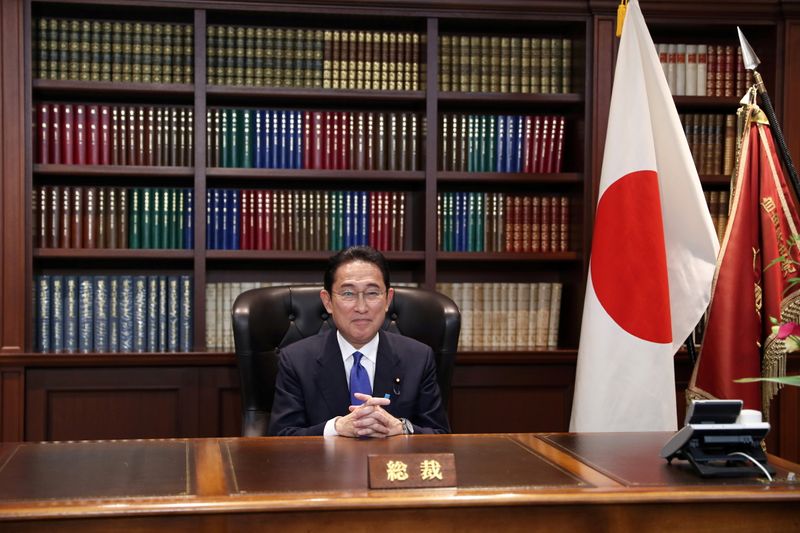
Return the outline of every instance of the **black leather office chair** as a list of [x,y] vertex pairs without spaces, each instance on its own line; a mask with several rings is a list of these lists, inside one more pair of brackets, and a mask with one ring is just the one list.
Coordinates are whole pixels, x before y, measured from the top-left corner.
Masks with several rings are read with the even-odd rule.
[[[239,295],[233,304],[232,315],[236,357],[240,373],[242,402],[242,436],[262,436],[267,434],[278,367],[277,349],[334,326],[319,297],[321,286],[282,286],[249,290]],[[402,334],[429,345],[434,351],[437,368],[437,378],[446,410],[447,406],[460,326],[460,313],[454,302],[440,293],[415,288],[397,287],[382,329]]]

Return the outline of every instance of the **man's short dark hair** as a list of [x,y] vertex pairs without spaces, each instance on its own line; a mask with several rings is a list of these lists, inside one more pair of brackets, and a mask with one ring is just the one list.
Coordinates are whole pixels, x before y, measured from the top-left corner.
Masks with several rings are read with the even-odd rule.
[[360,261],[374,264],[381,272],[386,290],[388,290],[390,286],[388,263],[385,258],[380,252],[369,246],[354,246],[342,250],[329,258],[328,265],[324,275],[324,287],[326,291],[331,292],[336,272],[342,265],[355,261]]

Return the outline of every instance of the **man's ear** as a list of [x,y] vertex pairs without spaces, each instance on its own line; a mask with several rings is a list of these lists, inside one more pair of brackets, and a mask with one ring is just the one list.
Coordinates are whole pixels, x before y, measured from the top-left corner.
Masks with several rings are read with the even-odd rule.
[[331,315],[333,315],[333,310],[332,306],[331,295],[324,288],[320,292],[320,297],[323,304],[327,312]]
[[394,294],[394,290],[393,288],[389,288],[388,290],[386,307],[385,308],[385,312],[388,312],[388,310],[390,306],[393,299]]

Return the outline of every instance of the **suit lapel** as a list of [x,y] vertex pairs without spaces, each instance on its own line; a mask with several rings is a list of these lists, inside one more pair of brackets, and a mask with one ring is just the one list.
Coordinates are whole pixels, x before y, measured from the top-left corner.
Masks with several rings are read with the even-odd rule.
[[382,330],[380,330],[376,366],[376,370],[373,388],[373,396],[383,398],[386,394],[390,394],[390,398],[395,399],[394,387],[396,379],[402,379],[402,375],[399,358],[393,349],[387,336]]
[[336,330],[332,329],[327,333],[322,352],[317,358],[317,371],[315,382],[330,411],[333,416],[342,416],[348,414],[348,407],[350,403],[344,365],[340,348],[337,341]]

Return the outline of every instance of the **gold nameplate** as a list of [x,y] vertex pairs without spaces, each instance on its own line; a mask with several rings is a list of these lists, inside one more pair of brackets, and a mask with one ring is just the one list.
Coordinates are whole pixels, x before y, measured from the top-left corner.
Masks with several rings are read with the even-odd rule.
[[419,453],[417,454],[375,455],[368,455],[369,485],[370,489],[407,488],[452,487],[457,485],[454,453],[439,453],[431,454]]

